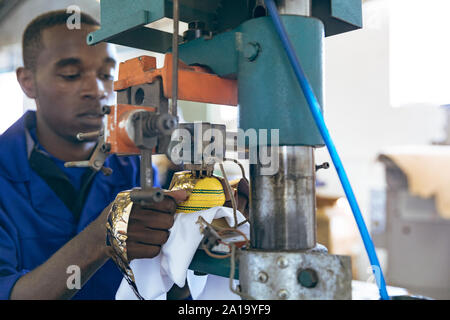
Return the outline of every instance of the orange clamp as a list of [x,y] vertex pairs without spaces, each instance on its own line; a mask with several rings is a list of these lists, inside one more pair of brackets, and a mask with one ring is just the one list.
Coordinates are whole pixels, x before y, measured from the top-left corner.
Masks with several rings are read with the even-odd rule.
[[[237,87],[237,81],[232,79],[225,79],[211,73],[205,68],[198,66],[191,66],[187,65],[180,60],[178,72],[178,99],[189,101],[215,104],[237,106],[238,102]],[[133,86],[140,85],[146,83],[151,83],[158,77],[162,78],[164,95],[167,99],[172,97],[172,71],[173,67],[172,60],[172,54],[166,54],[164,67],[160,69],[156,69],[156,58],[147,56],[143,56],[129,60],[120,64],[119,71],[119,79],[115,82],[114,87],[115,91],[123,90]]]

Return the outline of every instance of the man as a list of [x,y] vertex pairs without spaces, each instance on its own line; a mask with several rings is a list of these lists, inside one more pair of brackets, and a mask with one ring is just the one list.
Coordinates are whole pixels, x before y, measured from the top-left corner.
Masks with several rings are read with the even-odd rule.
[[[64,162],[88,160],[93,151],[96,143],[95,139],[81,142],[76,139],[76,133],[100,130],[102,122],[101,106],[113,103],[113,79],[116,63],[112,46],[104,43],[91,47],[86,45],[86,35],[100,27],[89,15],[81,14],[81,29],[69,30],[65,25],[70,16],[64,10],[43,14],[29,24],[23,35],[23,49],[24,67],[17,70],[17,78],[25,94],[36,101],[37,112],[28,112],[4,133],[0,139],[0,299],[113,299],[123,276],[110,258],[110,250],[106,244],[106,219],[109,212],[108,206],[119,192],[139,185],[139,157],[118,157],[112,154],[104,164],[113,170],[112,175],[106,176],[86,168],[64,168]],[[161,245],[167,241],[177,203],[186,199],[186,192],[181,191],[167,194],[163,201],[145,209],[135,205],[130,216],[127,245],[129,259],[154,257],[159,253]],[[67,279],[78,271],[81,276],[81,290]]]

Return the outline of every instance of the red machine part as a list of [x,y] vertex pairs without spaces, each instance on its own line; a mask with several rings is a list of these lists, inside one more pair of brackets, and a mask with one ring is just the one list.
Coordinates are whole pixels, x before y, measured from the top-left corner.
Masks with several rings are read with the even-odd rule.
[[[178,95],[179,100],[225,105],[237,106],[238,102],[237,91],[237,81],[232,79],[225,79],[213,74],[209,73],[206,68],[198,66],[188,66],[180,60],[178,74]],[[152,83],[156,77],[161,77],[163,82],[164,97],[171,98],[172,92],[172,54],[165,54],[165,66],[160,69],[156,69],[156,58],[148,56],[143,56],[129,60],[120,64],[119,73],[119,79],[115,83],[114,89],[118,91],[126,89],[132,86],[139,85],[146,83]]]
[[133,113],[135,113],[139,111],[156,112],[156,108],[151,107],[133,106],[134,105],[118,104],[120,105],[111,106],[111,112],[106,116],[104,134],[105,143],[109,144],[110,148],[109,153],[112,153],[120,155],[135,155],[140,154],[140,149],[136,147],[130,136],[133,134],[131,123]]

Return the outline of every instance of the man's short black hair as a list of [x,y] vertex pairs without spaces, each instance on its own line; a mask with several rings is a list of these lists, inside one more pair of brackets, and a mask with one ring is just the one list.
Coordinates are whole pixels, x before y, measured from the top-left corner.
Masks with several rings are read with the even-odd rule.
[[[23,59],[25,68],[32,70],[35,70],[38,56],[40,52],[44,47],[42,40],[42,31],[57,25],[66,25],[68,19],[72,17],[73,13],[69,13],[65,10],[58,10],[45,13],[37,17],[30,22],[23,33],[22,44]],[[99,22],[91,16],[81,12],[80,15],[80,20],[81,24],[100,26]]]

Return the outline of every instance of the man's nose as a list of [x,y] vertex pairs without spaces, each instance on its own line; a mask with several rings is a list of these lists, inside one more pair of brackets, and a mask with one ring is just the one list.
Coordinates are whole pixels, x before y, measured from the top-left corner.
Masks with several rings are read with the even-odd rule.
[[92,74],[86,74],[83,82],[82,93],[83,98],[99,100],[104,100],[107,96],[107,91],[104,82],[96,74],[90,73]]

